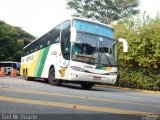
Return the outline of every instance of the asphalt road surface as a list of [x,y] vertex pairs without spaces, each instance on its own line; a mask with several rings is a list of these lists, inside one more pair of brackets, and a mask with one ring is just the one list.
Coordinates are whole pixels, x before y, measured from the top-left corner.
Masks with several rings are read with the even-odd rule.
[[90,90],[83,90],[79,85],[73,84],[62,84],[62,86],[52,86],[42,80],[26,81],[21,77],[15,77],[17,78],[9,77],[0,77],[0,119],[7,120],[17,120],[15,119],[26,120],[27,119],[34,120],[67,120],[113,120],[160,120],[160,94],[155,94],[136,91],[111,88],[94,87]]

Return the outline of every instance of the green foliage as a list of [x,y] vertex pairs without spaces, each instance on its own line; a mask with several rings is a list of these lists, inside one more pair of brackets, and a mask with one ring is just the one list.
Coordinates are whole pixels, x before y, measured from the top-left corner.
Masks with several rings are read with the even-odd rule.
[[160,30],[160,16],[158,16],[154,19],[152,19],[144,14],[142,18],[138,17],[137,19],[133,18],[129,18],[122,21],[114,25],[115,33],[116,38],[122,37],[126,39],[128,41],[129,47],[129,53],[126,54],[122,53],[122,49],[120,45],[119,49],[119,59],[120,71],[119,71],[121,79],[120,84],[122,86],[137,88],[147,89],[156,90],[160,90],[160,61],[160,34],[159,36]]
[[119,73],[120,75],[120,79],[119,84],[121,87],[125,87],[136,88],[140,89],[155,90],[160,90],[160,80],[151,73],[150,74],[148,70],[144,71],[137,69],[139,68],[135,69],[130,69],[130,68],[128,69],[120,69]]
[[21,56],[23,47],[27,44],[32,40],[34,39],[34,36],[31,35],[20,28],[18,27],[11,26],[2,21],[0,21],[0,61],[20,61]]
[[142,89],[146,88],[148,79],[149,79],[148,77],[144,75],[145,74],[140,71],[136,70],[127,70],[121,69],[120,72],[120,76],[121,80],[120,82],[121,86],[135,88],[144,88]]
[[112,22],[123,18],[130,15],[134,15],[140,12],[139,11],[137,8],[139,5],[139,0],[67,0],[68,8],[71,9],[75,10],[76,13],[73,15],[75,16],[87,18],[92,18],[93,20],[97,20],[104,23],[108,24]]

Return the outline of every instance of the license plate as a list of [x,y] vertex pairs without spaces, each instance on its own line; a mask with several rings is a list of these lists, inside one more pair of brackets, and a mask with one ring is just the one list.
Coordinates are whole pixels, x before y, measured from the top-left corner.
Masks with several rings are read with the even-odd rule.
[[101,77],[94,76],[93,79],[94,80],[101,80]]

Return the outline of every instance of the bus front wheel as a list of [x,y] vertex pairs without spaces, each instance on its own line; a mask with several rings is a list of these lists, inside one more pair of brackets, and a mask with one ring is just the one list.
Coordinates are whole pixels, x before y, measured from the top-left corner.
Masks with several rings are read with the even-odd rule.
[[49,72],[48,81],[50,85],[58,86],[61,85],[61,81],[57,79],[55,79],[55,69],[53,68],[51,68]]
[[80,84],[83,89],[91,89],[94,85],[96,83],[88,82],[81,82]]

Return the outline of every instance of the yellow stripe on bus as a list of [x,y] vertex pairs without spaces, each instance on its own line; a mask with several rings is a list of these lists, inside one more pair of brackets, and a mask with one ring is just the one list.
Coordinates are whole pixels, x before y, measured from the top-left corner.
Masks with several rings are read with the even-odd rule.
[[40,51],[42,50],[40,50],[36,52],[35,58],[33,62],[34,63],[31,63],[29,67],[30,69],[29,74],[27,75],[31,76],[34,76],[34,71],[35,73],[36,66],[38,62],[38,59],[40,55]]
[[34,61],[29,63],[23,64],[21,64],[21,70],[20,74],[23,75],[23,69],[26,69],[27,67],[28,71],[28,76],[34,76],[35,69],[38,61],[39,55],[40,57],[40,52],[42,50],[37,51],[35,54]]

